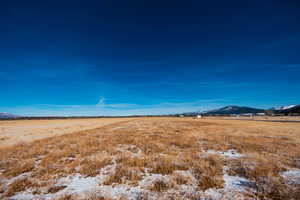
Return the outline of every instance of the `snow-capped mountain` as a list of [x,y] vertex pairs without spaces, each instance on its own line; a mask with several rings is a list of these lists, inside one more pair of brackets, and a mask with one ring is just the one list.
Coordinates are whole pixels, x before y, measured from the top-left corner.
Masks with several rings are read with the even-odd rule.
[[0,112],[0,119],[12,119],[20,117],[19,116],[4,112]]
[[281,106],[274,109],[276,110],[287,110],[295,107],[298,105],[289,105],[287,106]]
[[236,106],[225,106],[227,107],[222,107],[222,108],[209,111],[203,112],[206,114],[238,114],[255,113],[260,113],[265,111],[262,109],[248,107]]
[[187,115],[196,115],[200,114],[207,115],[221,115],[238,114],[245,114],[262,113],[265,111],[262,109],[248,107],[238,106],[230,105],[232,106],[228,106],[217,109],[206,111],[199,112],[185,113]]
[[282,106],[277,108],[271,109],[275,114],[282,114],[286,115],[295,114],[300,114],[300,104],[296,105]]

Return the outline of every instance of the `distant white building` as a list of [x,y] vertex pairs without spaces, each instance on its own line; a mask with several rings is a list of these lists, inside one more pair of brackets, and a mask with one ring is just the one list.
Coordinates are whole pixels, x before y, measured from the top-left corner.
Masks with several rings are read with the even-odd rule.
[[202,115],[197,115],[198,120],[200,118],[202,118]]
[[243,113],[245,114],[241,114],[241,116],[249,117],[253,117],[254,114],[252,113]]

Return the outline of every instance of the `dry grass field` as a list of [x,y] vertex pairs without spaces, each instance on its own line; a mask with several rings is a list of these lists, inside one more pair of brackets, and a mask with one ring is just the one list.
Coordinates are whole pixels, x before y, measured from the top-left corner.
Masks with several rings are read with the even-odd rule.
[[[12,138],[20,139],[8,139],[10,146],[2,142],[0,149],[0,199],[43,199],[64,200],[83,199],[87,200],[130,199],[144,200],[151,199],[189,199],[193,200],[258,199],[264,200],[271,199],[278,200],[283,199],[300,200],[300,123],[263,122],[234,120],[178,118],[124,118],[122,119],[100,119],[86,123],[75,121],[70,122],[64,121],[59,130],[53,121],[49,122],[45,121],[31,122],[37,124],[42,123],[44,128],[48,122],[47,133],[36,131],[33,138],[25,136],[30,131],[24,126],[24,135],[20,124],[28,122],[14,121],[0,123],[1,128],[4,123],[12,123],[10,128],[19,127],[19,133],[16,137],[14,132]],[[4,137],[11,137],[6,131]]]
[[121,118],[102,118],[98,119],[70,119],[48,120],[8,120],[0,121],[0,147],[5,145],[6,146],[16,144],[23,142],[27,143],[28,142],[39,139],[61,135],[78,131],[92,129],[96,128],[117,122],[123,121],[127,121],[129,119]]

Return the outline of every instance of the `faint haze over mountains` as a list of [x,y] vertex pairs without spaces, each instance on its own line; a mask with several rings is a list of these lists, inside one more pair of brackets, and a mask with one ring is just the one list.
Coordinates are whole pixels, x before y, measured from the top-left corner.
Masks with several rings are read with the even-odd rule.
[[0,112],[7,112],[22,115],[38,116],[43,115],[115,115],[144,114],[161,114],[202,111],[232,105],[267,108],[285,105],[299,104],[300,98],[299,88],[300,84],[300,38],[300,3],[296,1],[255,0],[251,1],[214,1],[210,2],[196,1],[91,1],[30,1],[13,0],[1,2],[0,13]]

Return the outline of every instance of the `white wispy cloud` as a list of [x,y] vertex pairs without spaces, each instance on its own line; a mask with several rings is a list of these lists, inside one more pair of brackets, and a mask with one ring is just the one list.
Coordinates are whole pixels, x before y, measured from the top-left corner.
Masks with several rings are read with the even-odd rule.
[[98,106],[105,106],[105,101],[106,99],[102,97],[101,97],[98,102],[97,105]]

